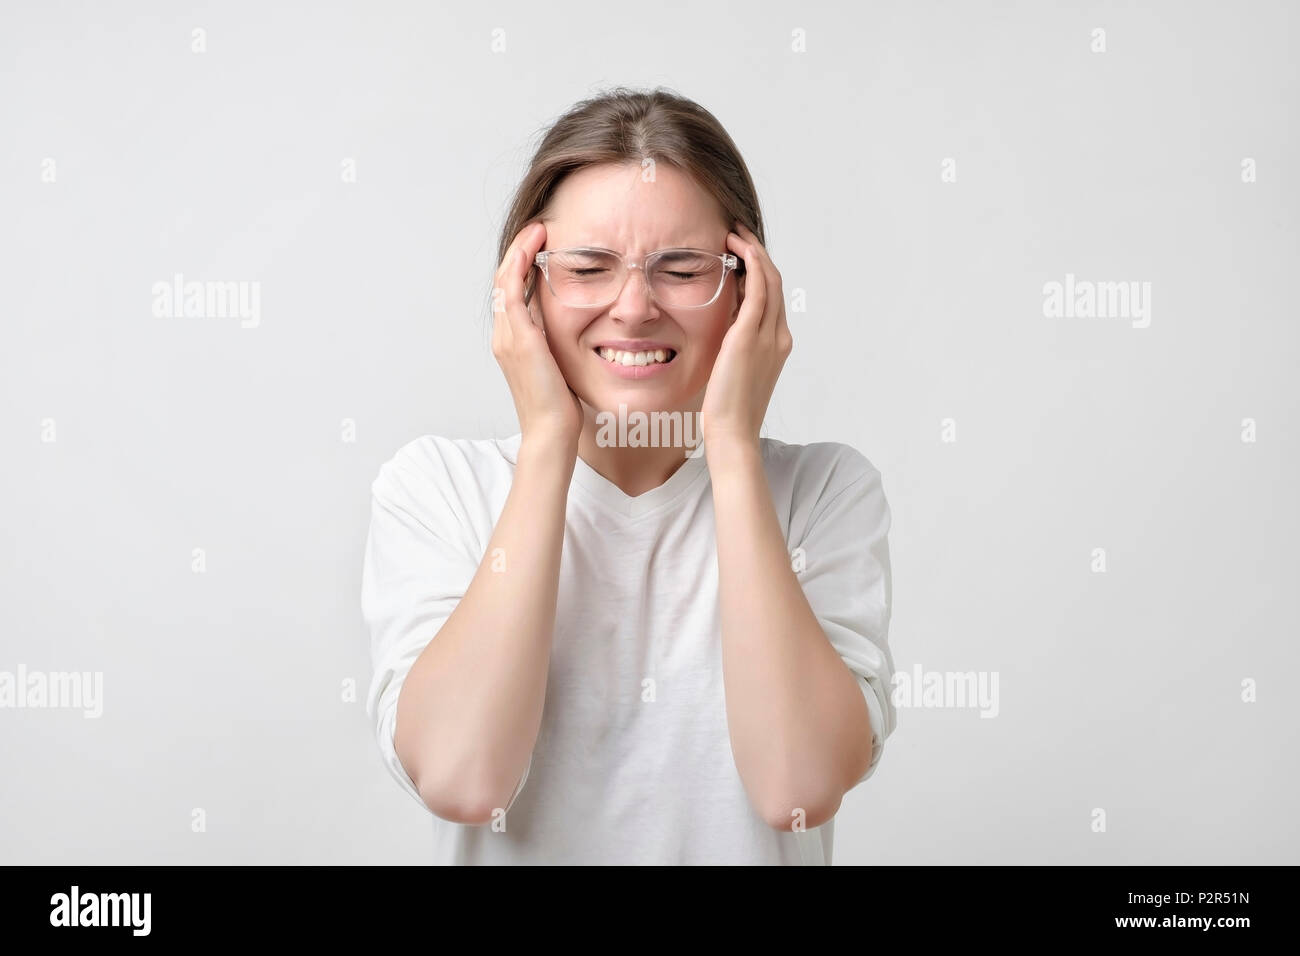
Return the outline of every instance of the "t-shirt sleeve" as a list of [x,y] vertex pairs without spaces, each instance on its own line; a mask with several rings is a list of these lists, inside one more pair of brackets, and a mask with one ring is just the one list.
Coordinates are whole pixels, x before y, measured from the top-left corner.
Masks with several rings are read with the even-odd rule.
[[[454,503],[458,500],[446,471],[423,457],[418,463],[404,450],[383,466],[372,485],[371,515],[364,555],[361,594],[362,612],[369,634],[373,673],[366,699],[366,712],[376,733],[382,761],[403,790],[425,807],[415,784],[396,753],[395,742],[398,697],[412,665],[447,620],[467,590],[481,560]],[[506,809],[522,791],[531,767],[531,758]]]
[[797,574],[811,607],[831,643],[857,679],[867,705],[872,733],[872,762],[858,783],[873,775],[883,753],[883,743],[896,727],[897,711],[891,697],[893,662],[887,639],[892,606],[892,577],[888,546],[891,512],[883,491],[881,475],[863,456],[848,448],[834,471],[846,477],[839,479],[833,473],[813,511],[802,539],[793,544],[804,567]]

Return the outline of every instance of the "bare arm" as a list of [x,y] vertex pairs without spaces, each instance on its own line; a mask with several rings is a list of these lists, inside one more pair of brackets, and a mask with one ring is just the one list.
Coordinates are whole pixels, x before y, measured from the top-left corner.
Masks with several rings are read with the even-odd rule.
[[490,821],[494,809],[504,809],[527,767],[540,727],[553,635],[567,493],[577,454],[555,444],[522,442],[514,481],[484,556],[463,598],[411,667],[398,700],[394,748],[428,808],[437,816],[459,823],[479,824]]
[[426,805],[435,815],[457,823],[488,823],[494,810],[506,808],[527,767],[540,728],[553,636],[568,487],[574,470],[582,424],[582,408],[554,360],[542,330],[536,297],[524,303],[524,281],[546,236],[543,224],[533,221],[517,233],[496,273],[492,351],[502,368],[515,404],[522,436],[514,480],[484,556],[462,599],[411,667],[398,698],[394,748]]
[[734,759],[749,796],[769,826],[790,830],[801,809],[804,828],[818,827],[834,816],[846,792],[865,774],[873,754],[867,705],[856,678],[832,646],[813,611],[791,566],[757,445],[722,446],[715,442],[709,462],[713,482],[719,571],[722,653],[727,716]]
[[701,424],[713,489],[719,573],[721,639],[726,711],[733,757],[751,803],[770,826],[788,830],[799,817],[807,828],[819,826],[834,816],[845,794],[868,769],[873,751],[869,711],[858,682],[830,642],[793,571],[764,470],[759,431],[777,379],[793,344],[785,313],[781,276],[755,233],[738,222],[727,238],[728,247],[745,260],[746,272],[734,322],[724,338],[703,400]]

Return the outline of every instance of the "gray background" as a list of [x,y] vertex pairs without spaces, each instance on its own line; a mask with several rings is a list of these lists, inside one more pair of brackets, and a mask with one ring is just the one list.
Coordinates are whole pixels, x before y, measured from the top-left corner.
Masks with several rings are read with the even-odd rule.
[[[897,668],[999,673],[999,717],[958,709],[903,709],[875,778],[849,794],[836,820],[835,863],[1300,863],[1295,821],[1297,502],[1297,84],[1294,4],[716,4],[500,3],[488,6],[359,3],[6,3],[0,16],[0,266],[3,284],[0,667],[104,672],[104,713],[0,709],[0,860],[19,863],[422,862],[430,857],[426,814],[383,771],[361,702],[370,662],[357,601],[371,479],[400,445],[423,433],[486,438],[516,431],[512,402],[489,348],[486,307],[498,227],[538,132],[573,102],[609,85],[668,86],[712,109],[736,139],[758,182],[772,258],[809,307],[788,317],[795,341],[764,432],[786,441],[843,440],[880,467],[893,513],[894,615],[891,642]],[[191,279],[260,281],[262,321],[153,317],[150,287],[179,271]],[[1078,278],[1152,283],[1152,323],[1044,317],[1043,283]],[[207,549],[207,573],[191,573],[194,547]],[[207,30],[207,52],[191,52],[192,29]],[[957,182],[940,181],[943,158],[956,159]],[[1242,442],[1242,418],[1256,419],[1258,441]],[[192,808],[206,810],[207,832],[191,832]],[[1106,549],[1107,573],[1091,571],[1093,548]],[[1258,181],[1242,183],[1244,157],[1256,159]],[[1106,53],[1090,52],[1095,27],[1106,30]],[[806,30],[807,52],[791,51],[792,30]],[[44,159],[56,160],[57,182],[40,181]],[[957,441],[941,442],[942,419],[955,420]],[[1258,701],[1241,701],[1246,678],[1258,681]],[[357,681],[357,703],[341,701],[344,680]]]

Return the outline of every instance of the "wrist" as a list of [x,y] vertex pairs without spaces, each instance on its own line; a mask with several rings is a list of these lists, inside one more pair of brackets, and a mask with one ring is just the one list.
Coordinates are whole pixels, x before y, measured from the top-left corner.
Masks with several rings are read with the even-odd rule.
[[518,466],[530,470],[561,472],[571,474],[575,466],[578,448],[577,436],[570,436],[559,431],[534,430],[522,435],[518,455]]
[[703,442],[704,452],[711,474],[717,475],[762,465],[762,450],[759,436],[740,436],[733,434],[705,434]]

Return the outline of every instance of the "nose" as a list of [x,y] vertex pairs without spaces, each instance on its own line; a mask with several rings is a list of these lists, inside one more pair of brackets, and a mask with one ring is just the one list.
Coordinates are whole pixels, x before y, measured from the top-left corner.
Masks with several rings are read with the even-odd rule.
[[658,317],[658,310],[651,296],[647,278],[641,266],[633,266],[628,269],[619,295],[610,307],[610,315],[612,319],[631,325],[643,323]]

